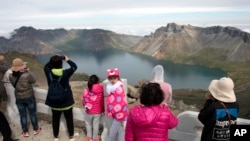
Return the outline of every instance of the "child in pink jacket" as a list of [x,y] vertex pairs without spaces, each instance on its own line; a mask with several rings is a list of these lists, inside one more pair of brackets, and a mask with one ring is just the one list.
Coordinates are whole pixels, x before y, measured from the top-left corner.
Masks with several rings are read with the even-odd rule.
[[[108,140],[109,141],[120,141],[124,141],[124,132],[123,123],[127,120],[128,112],[128,107],[125,95],[124,88],[122,81],[120,79],[119,70],[116,68],[112,69],[108,69],[107,71],[107,75],[109,82],[106,87],[106,88],[108,95],[106,102],[107,110],[107,115],[108,117],[112,117],[113,119],[110,129]],[[116,137],[118,137],[118,139],[116,140]]]
[[99,126],[101,115],[104,111],[104,98],[103,87],[100,83],[99,85],[99,78],[95,75],[91,75],[88,81],[88,87],[84,89],[84,91],[82,99],[82,103],[86,111],[86,117],[85,121],[87,133],[87,140],[90,141],[99,141],[98,133],[99,131]]
[[171,103],[172,99],[172,88],[170,84],[164,81],[164,69],[162,65],[157,65],[153,68],[152,75],[152,82],[154,82],[159,83],[162,90],[164,94],[164,99],[163,103],[165,103],[167,105]]
[[129,114],[125,132],[125,141],[168,141],[168,130],[173,128],[177,126],[178,122],[177,118],[171,111],[167,106],[167,105],[162,103],[164,99],[163,92],[159,84],[151,82],[152,83],[144,84],[140,90],[140,101],[141,105],[136,106],[130,109],[130,113]]

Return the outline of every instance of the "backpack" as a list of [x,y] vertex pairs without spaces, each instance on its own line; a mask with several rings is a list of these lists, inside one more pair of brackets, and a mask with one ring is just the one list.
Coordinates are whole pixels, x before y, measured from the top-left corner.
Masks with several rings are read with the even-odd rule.
[[61,75],[58,79],[54,79],[52,76],[51,71],[49,74],[50,82],[49,86],[46,100],[45,104],[49,106],[56,107],[58,106],[56,105],[60,105],[64,103],[67,98],[67,88],[63,88],[63,87],[60,83],[60,82],[62,78],[62,77]]

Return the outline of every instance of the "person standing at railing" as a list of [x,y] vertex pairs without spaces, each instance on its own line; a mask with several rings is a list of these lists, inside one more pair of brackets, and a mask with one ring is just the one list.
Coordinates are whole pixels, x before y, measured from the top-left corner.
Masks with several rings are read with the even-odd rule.
[[170,104],[172,100],[172,86],[168,83],[164,81],[164,69],[162,65],[157,65],[153,68],[152,75],[152,82],[154,82],[159,83],[162,90],[164,94],[164,99],[163,103],[168,104]]
[[101,118],[101,116],[104,111],[104,93],[102,84],[100,84],[99,79],[97,75],[91,75],[89,78],[87,85],[87,86],[84,90],[82,97],[82,103],[85,109],[86,116],[85,118],[85,122],[87,133],[87,140],[90,141],[99,141],[100,139],[100,137],[98,135],[99,129],[99,125]]
[[22,59],[18,58],[17,58],[12,61],[11,71],[12,69],[12,75],[9,75],[9,79],[12,85],[14,86],[15,90],[16,103],[20,116],[20,120],[23,132],[22,131],[22,135],[25,137],[29,137],[29,134],[27,122],[27,109],[29,114],[29,115],[33,128],[33,134],[36,135],[40,133],[41,129],[38,125],[38,121],[36,112],[37,110],[36,104],[36,100],[34,94],[33,85],[36,81],[34,75],[29,69],[26,64]]
[[206,101],[198,116],[198,118],[204,126],[203,131],[202,129],[201,141],[229,141],[230,139],[230,125],[232,125],[236,124],[236,121],[238,116],[239,108],[234,91],[234,84],[231,78],[225,77],[222,78],[218,80],[212,80],[208,88],[209,92],[205,94]]
[[[46,104],[51,107],[52,113],[52,124],[54,139],[54,141],[58,141],[59,139],[60,118],[62,113],[64,114],[66,120],[70,141],[74,141],[75,140],[74,133],[73,112],[73,106],[74,102],[73,93],[71,87],[69,83],[70,78],[74,73],[77,69],[77,65],[66,56],[55,55],[51,57],[49,62],[44,66],[44,72],[46,76],[48,85],[50,88],[50,83],[52,83],[51,79],[56,80],[60,79],[60,81],[59,82],[65,91],[65,96],[67,97],[62,100],[64,101],[56,102],[50,100],[52,99],[48,99],[49,92],[48,94],[45,103]],[[67,62],[69,64],[70,68],[67,69],[63,69],[63,61]],[[62,95],[58,96],[61,97],[61,96]]]
[[169,107],[164,103],[163,104],[164,99],[164,95],[162,90],[159,84],[157,83],[149,82],[151,83],[146,83],[142,85],[139,92],[140,96],[139,99],[141,104],[131,108],[129,114],[125,132],[125,141],[168,141],[168,130],[173,128],[177,126],[178,122],[178,121],[177,117],[173,114]]
[[121,79],[120,78],[120,74],[118,69],[117,68],[107,69],[107,77],[109,82],[108,83],[106,87],[106,89],[108,96],[106,100],[107,117],[109,117],[113,118],[113,119],[109,132],[108,141],[124,141],[124,132],[125,124],[127,119],[128,113],[128,106],[124,90],[124,85]]
[[3,81],[2,81],[6,72],[10,66],[9,67],[9,63],[8,63],[3,55],[0,55],[0,111],[5,112],[8,98],[7,99],[7,94],[5,89]]

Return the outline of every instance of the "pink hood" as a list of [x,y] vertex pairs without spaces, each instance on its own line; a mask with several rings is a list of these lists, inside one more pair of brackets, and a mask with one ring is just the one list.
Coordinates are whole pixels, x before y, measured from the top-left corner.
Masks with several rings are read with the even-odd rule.
[[92,91],[91,92],[95,94],[98,94],[103,92],[103,86],[100,84],[94,84],[92,87]]
[[133,123],[138,123],[137,126],[145,126],[150,125],[155,122],[158,121],[161,112],[159,110],[158,106],[156,107],[157,106],[152,106],[152,108],[150,108],[143,106],[138,106],[138,108],[134,109],[131,110],[131,119],[135,122]]

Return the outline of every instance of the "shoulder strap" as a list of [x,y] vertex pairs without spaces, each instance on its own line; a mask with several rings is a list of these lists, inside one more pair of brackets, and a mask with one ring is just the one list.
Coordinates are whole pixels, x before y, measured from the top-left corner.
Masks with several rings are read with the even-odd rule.
[[[54,80],[52,76],[51,72],[49,72],[49,77],[51,81]],[[57,80],[59,83],[62,78],[62,76],[60,76]]]
[[15,82],[13,86],[15,87],[13,88],[16,88],[17,82],[18,82],[20,77],[21,77],[22,73],[20,73],[17,77]]
[[220,103],[224,108],[227,114],[227,115],[230,125],[232,124],[231,121],[231,117],[227,108],[224,103],[220,101]]

